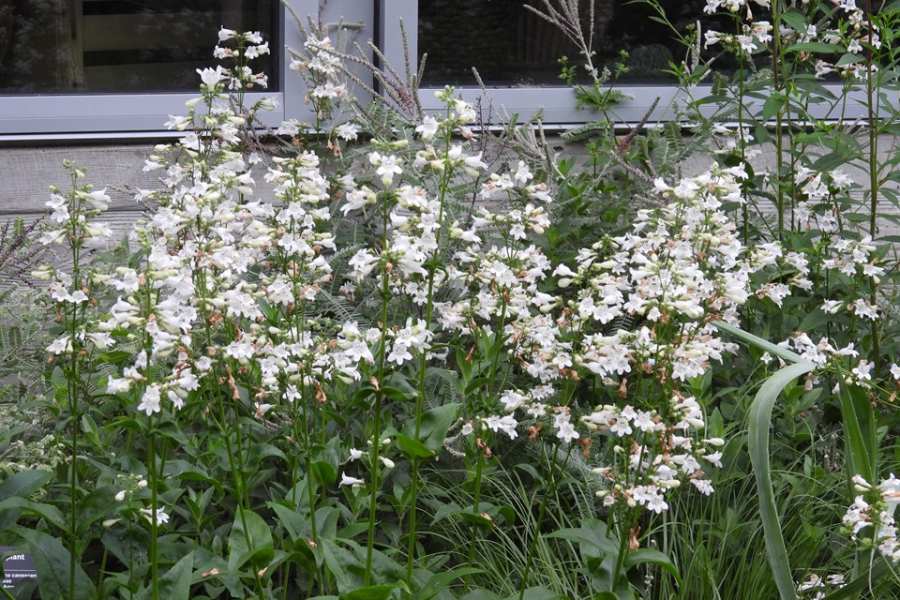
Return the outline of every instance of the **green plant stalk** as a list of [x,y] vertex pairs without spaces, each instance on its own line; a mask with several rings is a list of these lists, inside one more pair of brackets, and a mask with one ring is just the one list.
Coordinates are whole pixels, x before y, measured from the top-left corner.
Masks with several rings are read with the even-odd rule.
[[[70,373],[67,379],[67,392],[71,421],[70,455],[71,459],[70,484],[70,527],[69,536],[70,547],[68,592],[70,600],[75,599],[75,587],[77,531],[77,468],[79,419],[78,412],[80,345],[77,339],[78,304],[73,304],[69,332],[72,348]],[[72,171],[72,207],[70,220],[72,261],[73,269],[72,280],[75,285],[80,284],[80,240],[74,235],[80,214],[80,204],[77,197],[77,174]]]
[[156,456],[154,418],[150,415],[148,426],[150,431],[148,449],[148,466],[149,484],[151,495],[151,532],[149,548],[149,558],[151,573],[151,600],[159,600],[159,578],[158,555],[158,521],[157,517],[158,505],[158,475],[156,469]]
[[[868,28],[868,46],[866,54],[866,102],[868,126],[868,166],[870,181],[870,195],[869,234],[872,240],[876,239],[877,231],[878,201],[880,184],[878,174],[878,121],[874,77],[874,58],[872,14],[873,9],[871,0],[866,0],[866,8]],[[872,346],[871,360],[875,365],[876,371],[881,365],[881,358],[879,332],[877,320],[873,320],[871,324]],[[878,287],[873,277],[870,293],[870,301],[873,305],[877,304],[877,295]]]
[[[364,581],[366,586],[371,583],[375,534],[375,525],[377,513],[377,496],[380,485],[380,467],[379,463],[381,440],[381,415],[384,394],[382,390],[385,373],[385,362],[387,351],[388,307],[390,297],[389,276],[387,265],[382,265],[382,286],[381,293],[382,297],[381,318],[381,346],[378,361],[376,397],[374,407],[374,427],[372,443],[370,470],[372,479],[369,506],[365,572]],[[387,236],[389,217],[389,208],[386,201],[383,207],[382,232],[382,245],[385,255],[389,249]]]
[[[740,159],[743,166],[746,162],[746,141],[744,133],[744,109],[745,87],[745,58],[743,50],[741,48],[738,53],[738,95],[737,112],[738,134],[738,143]],[[749,241],[749,214],[748,199],[743,197],[742,208],[742,231],[744,244],[747,245]],[[735,21],[736,35],[741,33],[741,20],[736,16]],[[742,185],[742,196],[744,195]]]
[[[489,397],[493,395],[492,387],[496,376],[496,371],[499,359],[499,354],[502,348],[503,338],[503,332],[505,325],[508,305],[505,296],[501,308],[501,315],[498,328],[495,333],[494,343],[492,349],[493,354],[492,358],[492,362],[487,382],[488,392]],[[476,441],[476,450],[478,454],[474,484],[473,505],[473,512],[478,514],[481,494],[485,456],[485,451],[478,446]],[[473,562],[474,558],[475,544],[469,545],[469,562]]]
[[[775,139],[776,149],[776,204],[778,215],[778,236],[779,240],[783,239],[784,233],[784,210],[785,206],[784,191],[782,183],[783,171],[783,106],[779,105],[776,115]],[[783,56],[782,51],[782,42],[780,29],[781,19],[780,0],[772,0],[771,7],[773,26],[773,42],[772,65],[774,93],[781,93],[783,86],[781,72]]]
[[[151,530],[149,550],[149,555],[151,582],[151,600],[159,600],[158,534],[158,521],[157,517],[158,505],[158,476],[156,466],[156,437],[153,414],[148,416],[148,430],[149,436],[147,466],[151,499]],[[143,349],[147,359],[144,390],[151,385],[153,380],[150,363],[152,352],[152,338],[145,332]],[[143,299],[145,303],[144,311],[148,319],[152,313],[152,291],[151,286],[148,282],[144,287]]]
[[[229,466],[237,493],[238,499],[238,514],[241,521],[243,535],[248,548],[252,554],[255,548],[247,526],[245,511],[247,501],[243,473],[242,462],[240,458],[236,458],[231,440],[231,433],[225,425],[227,421],[226,416],[224,398],[219,393],[220,421],[219,426],[225,440],[227,454]],[[262,584],[258,572],[254,569],[254,577],[259,597],[263,597]],[[238,436],[241,434],[236,432]]]
[[627,553],[627,548],[629,531],[630,527],[621,527],[621,523],[620,521],[619,541],[619,545],[615,564],[610,581],[610,587],[609,591],[614,594],[616,589],[617,585]]
[[[411,464],[410,483],[410,510],[408,520],[408,532],[406,578],[408,585],[412,582],[416,548],[417,516],[420,469],[420,461],[419,457],[413,457]],[[426,331],[430,329],[433,317],[434,284],[436,269],[434,262],[437,254],[440,250],[443,219],[446,195],[452,173],[450,166],[446,164],[439,185],[439,203],[438,226],[436,236],[436,252],[428,269],[427,292],[425,315],[425,327]],[[415,421],[414,438],[419,441],[424,410],[425,398],[425,384],[427,365],[427,352],[421,352],[418,358],[417,387],[417,394],[415,408]],[[444,155],[448,156],[451,138],[448,132],[446,138]]]

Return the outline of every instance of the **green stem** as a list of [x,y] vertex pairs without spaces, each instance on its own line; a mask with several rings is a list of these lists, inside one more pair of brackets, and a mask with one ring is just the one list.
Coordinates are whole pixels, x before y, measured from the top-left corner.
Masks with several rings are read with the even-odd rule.
[[[745,56],[742,49],[738,55],[739,62],[738,73],[738,100],[737,107],[738,139],[740,158],[743,167],[746,162],[746,141],[744,131],[744,124],[745,70]],[[749,241],[749,214],[748,199],[742,190],[743,201],[742,204],[742,231],[744,244],[747,245]],[[736,33],[741,34],[741,24],[740,19],[736,17]]]
[[[374,407],[374,427],[372,442],[370,469],[372,481],[370,491],[366,556],[366,564],[364,580],[366,586],[371,583],[377,509],[377,497],[380,484],[380,466],[379,462],[381,442],[381,416],[383,400],[383,388],[385,376],[385,363],[387,351],[388,305],[390,298],[390,287],[389,274],[387,264],[382,264],[382,282],[381,293],[382,298],[381,315],[381,334],[380,351],[378,357],[377,382],[376,397]],[[389,206],[389,197],[383,204],[382,227],[382,239],[383,259],[385,259],[389,248],[388,240]]]
[[[878,117],[877,113],[874,75],[874,59],[872,11],[873,9],[871,0],[866,0],[866,7],[868,30],[868,46],[866,56],[867,79],[866,83],[869,155],[868,155],[870,183],[870,211],[869,234],[873,241],[876,239],[877,231],[878,201],[880,184],[878,174]],[[879,331],[876,319],[871,322],[872,348],[872,360],[877,370],[880,366],[881,360]],[[870,292],[870,301],[873,305],[877,304],[877,285],[873,277]]]
[[[245,511],[247,501],[243,473],[242,460],[235,455],[231,440],[231,433],[226,426],[226,416],[224,400],[220,393],[220,429],[225,440],[229,466],[236,489],[238,500],[238,514],[241,522],[244,539],[248,549],[252,553],[255,549],[254,544],[249,532],[246,520]],[[254,577],[259,597],[263,597],[262,583],[258,573],[254,569]],[[237,436],[240,437],[240,432],[236,431]]]
[[[77,338],[78,304],[73,304],[69,327],[70,341],[72,348],[70,372],[67,381],[67,393],[71,422],[70,454],[71,458],[70,483],[70,536],[69,582],[68,590],[70,600],[75,599],[76,548],[78,539],[77,530],[77,495],[78,484],[77,471],[79,416],[78,412],[79,406],[78,402],[80,369],[80,345]],[[78,221],[81,212],[77,194],[77,173],[72,171],[71,179],[72,183],[70,230],[73,272],[72,277],[73,286],[80,287],[80,238],[75,234],[80,225]]]
[[628,538],[629,533],[627,528],[624,529],[620,527],[619,538],[620,536],[618,553],[614,570],[610,582],[610,591],[615,592],[617,582],[619,578],[626,557]]
[[149,557],[151,573],[151,600],[159,600],[158,546],[158,521],[157,517],[158,505],[158,485],[156,467],[156,457],[154,419],[150,415],[149,420],[149,428],[148,465],[149,483],[151,495],[151,532],[149,550]]
[[[428,266],[427,291],[425,313],[425,327],[426,331],[430,330],[433,317],[434,284],[436,269],[435,261],[440,250],[443,218],[446,194],[452,171],[449,164],[446,164],[439,185],[439,211],[437,225],[435,254],[431,258],[431,262]],[[417,517],[420,458],[414,457],[411,462],[410,505],[407,537],[408,535],[406,575],[407,583],[411,585],[416,551]],[[417,392],[414,417],[415,421],[414,437],[418,442],[421,431],[425,400],[425,385],[427,365],[427,352],[423,350],[418,357]],[[447,134],[444,156],[448,155],[451,137]]]
[[[778,219],[778,234],[779,240],[783,239],[784,231],[784,212],[785,202],[782,182],[783,172],[783,117],[782,113],[783,108],[780,104],[775,116],[776,120],[775,140],[776,148],[776,191]],[[781,21],[780,0],[771,0],[773,25],[773,42],[774,46],[772,57],[773,85],[775,94],[781,94],[783,87],[783,83],[781,75],[782,55],[781,49],[782,43],[780,27]]]
[[379,462],[380,458],[381,432],[382,393],[380,391],[375,395],[373,445],[371,452],[371,464],[372,482],[370,494],[366,560],[365,583],[368,586],[371,582],[375,534],[375,527],[377,511],[377,498],[380,482],[380,467]]

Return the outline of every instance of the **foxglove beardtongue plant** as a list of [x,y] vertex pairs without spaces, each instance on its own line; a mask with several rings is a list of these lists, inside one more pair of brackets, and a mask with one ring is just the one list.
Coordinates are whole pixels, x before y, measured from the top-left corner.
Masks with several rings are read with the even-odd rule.
[[[245,279],[248,269],[263,258],[273,229],[262,221],[274,213],[272,206],[255,203],[240,204],[243,197],[252,193],[254,182],[250,169],[259,159],[241,154],[241,130],[252,125],[256,112],[269,106],[264,100],[244,108],[243,92],[266,83],[265,75],[253,73],[247,62],[269,51],[258,33],[237,33],[222,29],[219,42],[237,47],[217,46],[216,57],[235,60],[234,67],[200,70],[202,97],[188,102],[189,115],[170,119],[170,127],[189,132],[174,146],[158,146],[145,167],[146,172],[166,167],[161,191],[139,191],[139,199],[157,204],[155,214],[136,225],[132,235],[146,257],[139,272],[123,268],[107,283],[121,294],[103,325],[125,344],[138,347],[135,363],[124,370],[122,377],[110,377],[107,390],[114,394],[132,394],[139,399],[136,410],[145,414],[148,439],[147,469],[151,496],[150,521],[151,596],[158,598],[157,544],[160,485],[157,446],[158,424],[168,419],[194,394],[207,400],[209,413],[222,431],[239,504],[238,512],[248,548],[252,548],[244,513],[247,508],[247,491],[244,477],[242,432],[239,418],[241,397],[235,376],[258,349],[256,320],[263,316],[253,295],[258,286]],[[231,407],[217,390],[223,384],[230,390]],[[262,581],[256,576],[257,592],[262,593]]]
[[[107,392],[96,397],[129,424],[127,450],[140,449],[143,461],[120,457],[127,470],[102,464],[102,479],[113,482],[116,518],[102,521],[106,532],[147,539],[146,571],[131,567],[125,589],[157,600],[169,579],[160,569],[189,541],[197,548],[181,575],[210,597],[374,596],[432,594],[432,552],[419,521],[432,505],[445,457],[466,470],[462,492],[428,528],[466,527],[468,558],[508,535],[523,542],[511,585],[521,599],[542,573],[535,566],[547,541],[545,520],[569,489],[589,489],[585,510],[600,512],[610,526],[602,592],[636,588],[633,562],[655,552],[657,522],[677,520],[683,497],[702,501],[729,481],[716,477],[731,431],[706,413],[726,404],[710,371],[736,349],[716,327],[800,307],[828,321],[819,331],[795,331],[751,366],[766,374],[774,354],[815,364],[804,391],[823,383],[866,393],[865,407],[889,387],[861,331],[888,318],[891,308],[870,292],[892,274],[875,235],[847,235],[846,199],[854,186],[846,174],[801,160],[779,165],[775,194],[792,202],[791,221],[778,242],[755,241],[747,207],[762,179],[748,164],[767,132],[740,118],[737,130],[711,127],[718,163],[694,178],[642,178],[651,209],[629,209],[626,229],[572,241],[560,262],[557,216],[573,205],[564,167],[526,153],[487,166],[474,108],[448,87],[436,94],[444,109],[409,123],[411,112],[365,133],[372,139],[358,148],[359,126],[339,119],[350,100],[338,42],[313,23],[291,66],[308,81],[316,124],[285,121],[274,133],[293,139],[256,154],[257,113],[272,103],[244,104],[247,92],[267,84],[249,65],[270,50],[258,34],[221,30],[215,56],[226,64],[198,71],[201,94],[168,126],[185,134],[174,144],[156,146],[144,169],[160,177],[160,189],[136,194],[151,210],[131,230],[132,260],[109,270],[85,266],[82,251],[112,234],[98,219],[110,196],[83,184],[84,173],[68,164],[73,189],[51,194],[51,224],[41,241],[69,246],[73,269],[40,268],[63,331],[47,348],[66,380],[72,467],[68,476],[69,595],[74,598],[82,542],[77,510],[87,465],[79,472],[80,424],[94,380]],[[737,25],[734,34],[706,32],[709,49],[725,46],[752,69],[751,58],[779,45],[815,42],[831,19],[850,19],[832,34],[846,40],[864,19],[849,1],[807,27],[768,0],[709,0],[706,12],[727,12]],[[876,485],[856,478],[856,500],[843,520],[852,539],[894,561],[900,557],[894,514],[900,491],[893,475]],[[528,446],[528,528],[497,529],[507,510],[496,503],[494,475]],[[800,583],[800,592],[814,595],[843,583],[835,577]],[[565,595],[582,598],[586,580],[597,590],[595,573],[581,572]],[[575,0],[546,4],[551,19],[578,12]],[[799,50],[796,63],[781,65],[780,78],[799,65],[812,73],[812,59]],[[591,39],[574,36],[592,70]],[[179,472],[208,489],[180,488]],[[799,94],[789,80],[778,80],[783,93]],[[798,2],[791,14],[820,14]],[[256,195],[262,177],[274,197]],[[740,90],[738,114],[751,117]],[[406,548],[379,552],[383,540]],[[536,523],[530,502],[542,493]],[[480,574],[465,575],[467,594]]]
[[889,561],[896,564],[900,561],[900,538],[896,524],[896,510],[900,502],[900,481],[892,474],[877,485],[871,484],[859,475],[853,476],[853,487],[856,494],[853,504],[848,508],[842,520],[852,540],[866,549],[875,549]]
[[588,429],[609,439],[614,451],[612,465],[598,468],[604,504],[616,510],[623,540],[636,522],[636,506],[659,514],[668,508],[665,495],[687,482],[704,495],[714,490],[704,471],[720,465],[722,439],[706,437],[703,411],[686,383],[708,371],[711,363],[735,348],[718,337],[712,321],[737,322],[737,309],[751,297],[750,275],[767,266],[745,250],[732,223],[722,211],[722,203],[740,201],[740,180],[747,176],[740,167],[722,168],[715,165],[709,173],[683,180],[675,187],[658,180],[656,189],[670,202],[665,208],[640,212],[631,233],[602,241],[579,252],[577,270],[558,266],[559,284],[572,293],[564,317],[572,340],[574,365],[586,376],[595,377],[609,387],[608,401],[579,419]]
[[65,592],[71,600],[80,592],[76,588],[76,564],[82,549],[78,535],[79,529],[78,507],[80,500],[78,475],[79,461],[78,450],[83,402],[89,398],[89,383],[96,352],[108,349],[113,343],[112,337],[97,324],[95,291],[103,276],[84,261],[84,253],[91,248],[104,247],[112,236],[109,226],[96,219],[109,208],[110,199],[105,189],[95,190],[83,181],[86,173],[67,161],[64,165],[69,176],[71,188],[64,193],[56,187],[51,187],[51,198],[47,203],[50,212],[50,224],[41,235],[40,242],[45,245],[62,245],[69,254],[71,273],[48,266],[42,266],[33,273],[36,278],[50,281],[49,293],[56,305],[56,319],[64,332],[47,347],[51,362],[61,370],[66,382],[66,398],[70,431],[69,460],[69,521],[68,525],[69,551],[68,580]]

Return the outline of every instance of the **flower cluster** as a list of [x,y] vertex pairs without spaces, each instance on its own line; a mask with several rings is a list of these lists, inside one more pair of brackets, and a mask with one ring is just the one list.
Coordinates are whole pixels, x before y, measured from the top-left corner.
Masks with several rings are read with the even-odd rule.
[[862,541],[862,533],[867,532],[866,542],[877,549],[888,560],[897,563],[900,559],[900,539],[895,520],[895,513],[900,501],[900,481],[892,473],[888,478],[883,480],[877,485],[871,484],[859,475],[853,477],[854,490],[857,494],[852,505],[848,508],[842,520],[843,524],[848,530],[852,540],[858,542]]
[[813,573],[796,586],[801,598],[807,598],[810,600],[824,600],[829,593],[838,590],[846,585],[846,577],[841,574],[828,575],[823,579],[820,575]]

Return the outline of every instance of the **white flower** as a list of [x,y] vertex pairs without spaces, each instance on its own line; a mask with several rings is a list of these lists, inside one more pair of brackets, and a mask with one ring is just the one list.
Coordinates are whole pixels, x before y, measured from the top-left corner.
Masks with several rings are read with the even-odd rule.
[[831,300],[825,300],[822,305],[821,308],[822,311],[828,314],[834,314],[838,312],[843,305],[843,301]]
[[380,176],[383,184],[387,187],[391,185],[393,181],[394,175],[402,174],[402,167],[401,169],[402,159],[392,155],[382,155],[377,152],[373,152],[368,155],[370,163],[376,167],[376,174]]
[[879,318],[877,305],[871,304],[861,298],[859,298],[852,303],[850,310],[858,316],[864,318],[874,321]]
[[420,134],[423,140],[428,141],[432,140],[439,128],[439,122],[433,117],[427,114],[424,118],[422,123],[415,128],[415,131]]
[[556,436],[564,443],[570,443],[574,440],[580,438],[579,434],[575,429],[571,422],[569,413],[567,411],[558,413],[554,418],[554,426],[556,429]]
[[350,486],[352,488],[356,488],[360,487],[365,484],[364,480],[347,475],[345,472],[342,472],[342,476],[338,487]]
[[871,363],[864,359],[861,359],[857,365],[851,371],[855,377],[857,382],[861,384],[872,380],[871,374],[874,367],[874,363]]
[[109,377],[107,383],[107,391],[111,394],[124,393],[129,390],[133,382],[133,380],[129,378],[117,378]]
[[90,192],[83,195],[85,200],[92,208],[98,210],[105,210],[109,207],[110,198],[106,193],[105,187],[104,189]]
[[630,490],[630,494],[634,501],[641,505],[645,506],[649,510],[655,513],[659,514],[668,509],[668,505],[665,500],[661,491],[656,485],[643,485],[634,487]]
[[514,417],[510,415],[504,416],[491,416],[481,419],[484,423],[491,431],[496,432],[501,431],[507,435],[510,439],[514,439],[518,436],[516,429],[518,424]]
[[720,452],[715,452],[713,453],[705,454],[702,458],[719,468],[723,467],[722,461],[721,463],[722,453]]
[[200,75],[203,85],[210,89],[212,89],[225,79],[226,74],[220,65],[214,68],[197,69],[197,73]]
[[224,27],[221,27],[218,33],[218,38],[220,42],[224,42],[233,39],[237,36],[237,32],[234,30],[228,29]]
[[710,482],[711,481],[700,479],[691,479],[690,482],[701,494],[706,495],[711,495],[714,491],[713,487]]
[[71,339],[67,334],[54,340],[46,349],[48,353],[57,355],[72,351]]
[[143,412],[148,416],[161,412],[160,399],[161,399],[160,388],[159,384],[152,384],[146,388],[142,396],[141,401],[137,408],[139,411]]
[[[169,521],[169,515],[161,508],[157,507],[156,512],[156,521],[157,525],[166,525]],[[153,523],[153,510],[150,508],[145,508],[140,510],[140,512],[149,522]]]
[[335,131],[337,137],[345,141],[352,141],[357,140],[360,129],[357,125],[351,122],[347,122],[338,126]]

